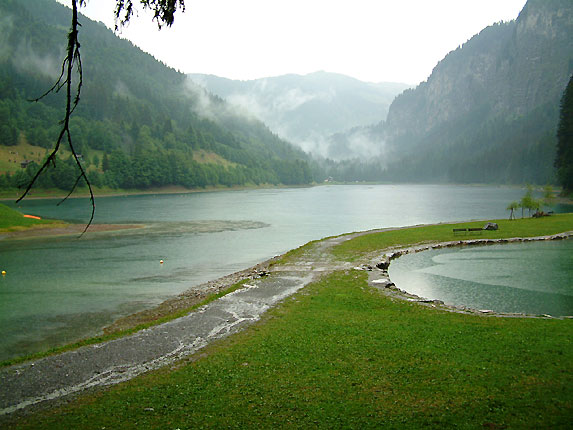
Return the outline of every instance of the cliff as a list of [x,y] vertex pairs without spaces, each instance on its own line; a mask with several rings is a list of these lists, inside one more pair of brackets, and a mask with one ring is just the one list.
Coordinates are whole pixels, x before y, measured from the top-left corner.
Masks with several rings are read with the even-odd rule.
[[391,105],[379,139],[383,140],[394,166],[388,171],[395,179],[467,182],[549,182],[554,179],[553,162],[555,151],[555,132],[560,98],[573,71],[573,2],[566,0],[529,0],[515,21],[495,24],[486,28],[437,64],[428,80],[398,96]]

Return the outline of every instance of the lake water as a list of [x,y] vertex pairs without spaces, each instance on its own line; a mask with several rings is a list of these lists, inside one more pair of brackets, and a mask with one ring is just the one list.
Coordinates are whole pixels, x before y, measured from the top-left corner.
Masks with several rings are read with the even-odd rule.
[[545,314],[556,316],[573,315],[573,239],[568,240],[532,242],[500,245],[474,246],[431,250],[403,256],[392,262],[390,266],[389,275],[397,287],[425,298],[441,300],[448,304],[467,306],[476,309],[510,313]]
[[[8,274],[0,279],[0,360],[61,344],[94,334],[119,317],[154,305],[193,286],[248,267],[312,240],[343,233],[377,228],[449,221],[504,218],[509,216],[505,208],[509,202],[520,198],[524,191],[520,188],[422,185],[372,185],[334,186],[308,188],[226,191],[205,193],[97,198],[96,223],[144,223],[149,227],[135,231],[85,235],[81,240],[74,237],[25,240],[0,240],[0,270],[6,270]],[[21,204],[21,211],[41,216],[83,222],[88,219],[91,208],[87,199],[71,199],[58,207],[55,200],[28,200]]]

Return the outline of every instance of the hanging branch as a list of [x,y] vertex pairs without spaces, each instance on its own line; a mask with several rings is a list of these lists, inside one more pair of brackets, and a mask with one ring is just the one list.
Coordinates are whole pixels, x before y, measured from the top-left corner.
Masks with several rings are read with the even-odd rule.
[[[62,88],[66,87],[66,107],[64,119],[61,121],[62,127],[55,145],[52,151],[29,183],[25,191],[16,202],[20,202],[29,192],[42,172],[51,165],[55,168],[56,164],[57,154],[64,139],[65,138],[78,168],[80,172],[75,182],[67,196],[58,203],[59,206],[62,203],[74,192],[78,185],[83,180],[87,184],[90,194],[90,200],[92,207],[91,216],[82,234],[86,232],[92,223],[95,215],[95,201],[92,187],[85,170],[74,147],[69,127],[71,116],[80,100],[80,95],[83,82],[83,74],[80,50],[80,44],[78,40],[78,30],[81,25],[78,20],[78,1],[80,6],[85,5],[85,0],[76,0],[72,0],[72,21],[71,28],[68,34],[67,54],[63,61],[61,73],[58,79],[52,87],[48,91],[38,98],[32,101],[37,102],[51,93],[58,93]],[[78,77],[78,81],[75,91],[75,95],[72,101],[72,79],[75,66]]]
[[[80,172],[69,192],[58,204],[59,205],[68,199],[83,179],[87,185],[89,190],[92,209],[91,216],[84,230],[80,236],[84,234],[92,224],[95,214],[95,200],[91,184],[83,167],[73,144],[69,126],[71,116],[79,102],[83,79],[82,65],[80,51],[80,44],[78,40],[78,30],[81,25],[78,20],[78,6],[85,6],[87,0],[72,0],[72,19],[71,28],[68,34],[67,54],[63,61],[60,76],[52,87],[41,96],[31,101],[38,102],[51,93],[58,93],[62,88],[66,87],[66,108],[61,130],[53,150],[31,180],[23,194],[17,199],[16,204],[26,197],[41,174],[51,165],[56,167],[57,154],[64,139],[66,140],[73,157]],[[157,22],[159,29],[164,25],[171,26],[174,21],[174,14],[178,9],[185,10],[184,0],[139,0],[144,9],[151,9],[154,13],[153,19]],[[115,14],[116,18],[116,29],[127,24],[134,12],[133,0],[116,0]],[[78,81],[75,91],[75,95],[72,101],[72,78],[75,66],[78,77]]]
[[[152,19],[157,23],[159,30],[165,25],[169,27],[173,24],[175,12],[180,8],[183,13],[185,10],[184,0],[139,0],[144,10],[148,9],[153,11],[154,15]],[[117,31],[128,23],[135,11],[133,4],[134,0],[116,0],[116,5],[114,13],[116,18],[115,30]]]

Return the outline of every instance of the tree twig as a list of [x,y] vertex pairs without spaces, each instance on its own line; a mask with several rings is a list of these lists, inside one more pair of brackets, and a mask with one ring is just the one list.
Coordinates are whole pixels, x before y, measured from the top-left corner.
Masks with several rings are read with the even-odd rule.
[[[83,79],[83,72],[80,51],[80,44],[78,38],[78,30],[81,25],[78,20],[78,1],[80,6],[85,4],[85,0],[72,0],[72,21],[71,28],[68,34],[68,39],[67,54],[62,63],[62,70],[60,76],[52,87],[45,93],[33,101],[38,102],[49,94],[59,92],[65,85],[66,89],[66,108],[61,130],[55,145],[52,151],[29,183],[26,189],[16,202],[20,202],[30,191],[38,178],[51,164],[55,167],[58,152],[65,135],[69,147],[76,164],[80,172],[74,184],[66,197],[58,203],[58,205],[67,200],[77,187],[81,180],[84,180],[88,187],[90,194],[90,200],[92,207],[91,217],[80,237],[86,232],[92,223],[95,215],[95,201],[92,187],[85,170],[74,147],[69,127],[71,115],[79,103]],[[78,82],[73,100],[72,99],[72,89],[74,66],[76,69],[78,77]]]

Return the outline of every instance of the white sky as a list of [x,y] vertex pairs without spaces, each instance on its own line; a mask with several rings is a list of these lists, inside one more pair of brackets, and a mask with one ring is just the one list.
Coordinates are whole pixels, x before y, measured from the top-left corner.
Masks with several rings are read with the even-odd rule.
[[[185,14],[177,13],[173,27],[158,31],[150,16],[140,12],[120,35],[168,65],[185,73],[207,73],[234,79],[253,79],[290,73],[305,74],[321,70],[343,74],[371,82],[400,82],[416,84],[426,79],[439,60],[487,26],[495,22],[515,20],[527,0],[185,0],[186,10]],[[113,28],[114,22],[113,15],[115,0],[88,0],[88,6],[79,10],[84,14]],[[57,0],[70,6],[70,0]]]

